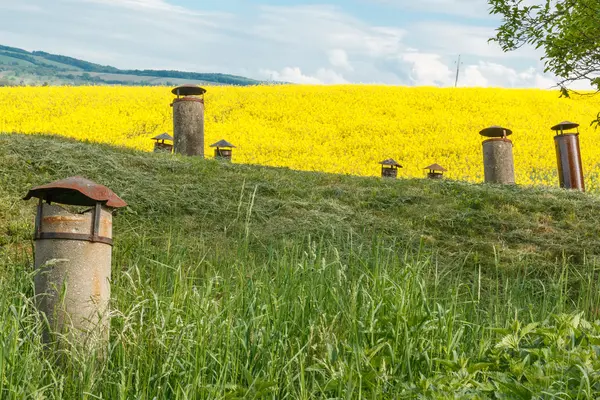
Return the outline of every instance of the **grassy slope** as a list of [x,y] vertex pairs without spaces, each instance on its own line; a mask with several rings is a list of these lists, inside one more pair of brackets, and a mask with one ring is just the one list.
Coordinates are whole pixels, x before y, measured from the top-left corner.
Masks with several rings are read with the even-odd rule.
[[[443,255],[443,260],[475,260],[487,267],[494,264],[494,248],[506,264],[526,262],[541,269],[566,256],[580,264],[584,251],[588,258],[596,258],[600,253],[600,202],[597,196],[551,188],[495,187],[446,181],[438,182],[423,179],[391,181],[330,174],[298,172],[290,170],[242,165],[221,165],[212,161],[201,161],[114,149],[104,146],[82,144],[61,138],[12,135],[0,137],[0,149],[3,185],[13,203],[31,186],[72,175],[81,174],[108,185],[128,201],[136,217],[126,214],[126,222],[138,225],[153,219],[173,221],[185,234],[207,234],[224,241],[237,241],[237,230],[244,228],[249,197],[256,191],[250,222],[252,241],[258,251],[274,240],[317,235],[343,234],[351,230],[366,241],[374,234],[403,243],[417,243],[422,238],[428,247]],[[33,207],[16,203],[15,207],[21,206],[33,213]]]
[[[485,327],[506,325],[518,313],[525,321],[545,319],[551,312],[583,311],[594,317],[598,307],[597,258],[600,254],[600,202],[596,196],[553,189],[492,186],[422,180],[389,180],[302,172],[144,153],[44,136],[0,135],[0,201],[7,206],[0,209],[0,311],[6,322],[0,328],[8,339],[2,343],[9,361],[0,362],[0,388],[23,393],[44,393],[51,397],[78,396],[87,391],[104,394],[104,398],[168,396],[195,393],[194,397],[219,397],[226,393],[242,397],[260,392],[273,398],[335,395],[357,397],[360,390],[389,391],[391,398],[408,390],[420,374],[433,378],[444,371],[432,358],[452,359],[455,350],[475,359],[482,357],[494,338]],[[84,365],[64,372],[49,372],[39,360],[39,342],[31,312],[31,237],[35,204],[20,199],[31,186],[78,174],[109,186],[131,205],[116,216],[113,276],[113,296],[118,314],[113,320],[113,346],[109,369],[97,372]],[[384,342],[391,353],[382,359],[392,370],[371,367],[371,353]],[[28,367],[9,374],[11,363]],[[432,332],[423,321],[437,324]]]

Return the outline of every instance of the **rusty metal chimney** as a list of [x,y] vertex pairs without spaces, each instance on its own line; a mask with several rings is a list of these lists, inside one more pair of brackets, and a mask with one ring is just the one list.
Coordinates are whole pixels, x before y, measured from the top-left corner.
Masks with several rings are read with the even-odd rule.
[[[67,333],[67,341],[88,347],[105,345],[108,338],[109,325],[108,310],[110,295],[111,261],[112,251],[112,209],[128,205],[108,188],[81,177],[75,176],[30,189],[24,199],[39,198],[34,233],[35,247],[34,263],[37,273],[35,277],[35,296],[37,308],[46,316],[49,325],[44,332],[44,343],[50,343],[55,333]],[[92,207],[83,212],[75,213],[53,203],[75,206]]]
[[199,156],[204,157],[204,94],[206,90],[196,85],[191,85],[188,84],[173,88],[172,93],[178,96],[171,105],[173,107],[174,145],[175,153],[191,156]]
[[[580,150],[578,124],[570,121],[564,121],[550,128],[558,133],[554,138],[557,158],[558,171],[560,187],[563,188],[585,191],[585,186],[583,174],[581,155]],[[564,133],[564,130],[570,130],[575,128],[577,132]]]
[[237,147],[223,139],[209,146],[215,148],[214,157],[221,160],[228,161],[232,161],[232,149]]
[[507,139],[507,136],[512,135],[512,130],[498,126],[492,126],[479,132],[482,136],[491,138],[482,142],[483,148],[484,174],[486,183],[511,184],[515,184],[513,152],[513,145],[511,140]]
[[173,137],[172,137],[168,134],[166,132],[159,135],[152,138],[152,139],[156,141],[154,145],[154,151],[155,153],[159,152],[160,153],[164,152],[168,153],[172,153],[173,149],[173,144],[169,143],[165,143],[165,140],[172,141],[173,141]]
[[394,160],[390,158],[380,162],[378,163],[382,165],[381,176],[385,178],[394,178],[394,180],[397,176],[398,168],[402,168],[402,166]]
[[443,179],[443,172],[445,172],[448,170],[436,163],[435,163],[423,168],[429,171],[428,172],[427,177],[430,179]]

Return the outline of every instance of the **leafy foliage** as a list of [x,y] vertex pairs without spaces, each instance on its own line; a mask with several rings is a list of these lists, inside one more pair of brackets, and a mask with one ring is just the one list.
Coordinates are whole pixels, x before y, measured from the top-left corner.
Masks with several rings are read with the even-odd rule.
[[485,394],[495,399],[574,398],[593,399],[600,393],[600,323],[585,320],[582,313],[552,315],[542,322],[533,322],[525,325],[517,319],[507,328],[491,328],[496,333],[502,336],[494,345],[489,347],[481,359],[470,359],[464,354],[453,353],[452,358],[436,360],[442,368],[435,377],[420,382],[421,394],[441,394],[456,390],[466,395]]
[[[563,95],[567,97],[570,95],[569,84],[578,81],[587,81],[600,91],[600,2],[596,0],[538,0],[534,1],[514,0],[488,0],[492,13],[503,16],[503,23],[497,30],[496,37],[490,40],[497,41],[505,52],[515,50],[527,44],[544,50],[545,72],[551,72],[561,79],[558,84]],[[600,113],[592,124],[597,126],[600,122]]]

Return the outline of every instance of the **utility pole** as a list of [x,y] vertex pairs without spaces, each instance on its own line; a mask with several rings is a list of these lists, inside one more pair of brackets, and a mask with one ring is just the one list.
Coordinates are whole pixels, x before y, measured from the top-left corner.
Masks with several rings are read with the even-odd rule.
[[457,87],[458,80],[459,76],[461,61],[461,56],[459,53],[458,59],[457,63],[456,61],[457,66],[455,82],[455,87]]

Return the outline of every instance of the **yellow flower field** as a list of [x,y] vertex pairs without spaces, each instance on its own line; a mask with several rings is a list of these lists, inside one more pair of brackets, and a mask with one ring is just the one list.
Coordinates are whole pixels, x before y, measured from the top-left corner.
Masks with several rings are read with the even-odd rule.
[[[251,163],[300,169],[371,176],[380,174],[379,161],[391,157],[403,165],[398,177],[424,177],[423,167],[436,162],[449,169],[447,177],[479,183],[483,179],[482,152],[480,130],[491,125],[501,125],[512,129],[517,183],[558,186],[552,126],[566,119],[580,123],[582,153],[587,189],[600,189],[600,132],[588,125],[600,109],[600,96],[560,99],[557,91],[497,89],[451,89],[343,85],[328,86],[206,87],[206,154],[213,154],[208,145],[223,138],[236,145],[233,155],[235,163]],[[36,88],[0,88],[0,132],[48,133],[150,151],[153,145],[152,136],[166,131],[172,134],[171,103],[173,96],[167,87],[40,87]]]

